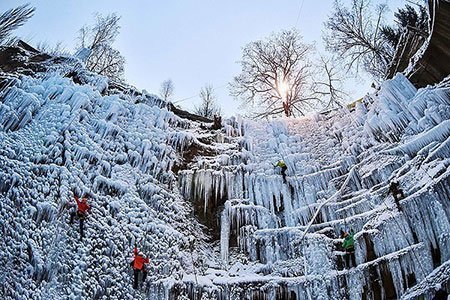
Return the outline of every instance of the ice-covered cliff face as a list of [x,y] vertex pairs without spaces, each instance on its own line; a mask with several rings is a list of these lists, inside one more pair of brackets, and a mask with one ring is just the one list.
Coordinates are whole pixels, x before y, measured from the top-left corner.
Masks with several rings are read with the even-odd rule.
[[[56,66],[49,62],[48,72],[26,75],[15,73],[2,73],[0,97],[0,299],[108,299],[165,298],[172,281],[179,280],[184,272],[192,272],[192,257],[186,246],[191,235],[197,236],[194,247],[201,245],[203,233],[192,215],[191,205],[183,200],[176,188],[176,178],[171,169],[182,163],[180,151],[196,139],[186,131],[199,125],[179,118],[165,108],[159,98],[131,89],[114,87],[104,78],[85,71],[69,60],[64,64]],[[135,241],[152,262],[147,286],[136,293],[132,288],[132,272],[129,266]],[[75,204],[73,194],[86,195],[92,209],[85,223],[85,239],[79,242],[79,224],[68,225],[70,206]],[[164,286],[159,280],[169,282]]]
[[[398,75],[393,79],[384,83],[381,90],[358,103],[354,112],[340,111],[326,116],[320,115],[293,120],[279,119],[267,122],[245,122],[242,136],[235,139],[241,149],[224,152],[222,156],[199,162],[196,167],[179,173],[180,190],[185,197],[193,201],[203,219],[220,225],[220,252],[226,272],[207,271],[204,276],[206,286],[215,286],[214,295],[221,299],[381,299],[409,298],[421,293],[431,297],[439,285],[449,284],[450,236],[450,88],[441,86],[417,91],[405,77]],[[357,267],[349,270],[343,269],[343,253],[339,246],[342,241],[337,234],[344,228],[354,228]],[[388,188],[391,181],[398,181],[406,196],[397,207]],[[274,164],[281,159],[287,164],[287,184],[283,183],[282,177]],[[201,292],[194,293],[190,296],[200,300]]]
[[[444,86],[417,90],[401,75],[385,83],[379,91],[357,104],[355,111],[341,111],[297,119],[278,119],[256,122],[234,118],[224,121],[222,130],[211,130],[199,123],[182,119],[170,112],[158,98],[83,71],[76,60],[68,60],[60,65],[47,62],[45,73],[24,72],[0,74],[0,275],[0,297],[7,299],[368,299],[412,298],[421,294],[432,296],[438,284],[445,287],[450,277],[450,190],[449,177],[450,89]],[[149,276],[141,290],[133,291],[130,264],[134,242],[150,257]],[[86,238],[79,242],[78,224],[67,224],[74,193],[87,195],[93,208],[85,223]],[[344,271],[338,231],[345,227],[355,229],[356,268]],[[406,196],[398,208],[388,191],[389,181],[398,180]],[[280,159],[287,163],[287,184],[273,164]]]

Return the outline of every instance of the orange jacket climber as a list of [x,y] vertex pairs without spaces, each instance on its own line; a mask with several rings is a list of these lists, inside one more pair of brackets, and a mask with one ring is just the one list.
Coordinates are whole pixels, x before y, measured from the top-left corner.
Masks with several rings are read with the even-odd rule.
[[134,259],[131,263],[132,268],[133,266],[134,272],[134,279],[133,288],[136,289],[138,288],[138,284],[139,274],[142,273],[142,284],[144,283],[147,276],[147,272],[144,264],[149,263],[149,259],[148,258],[144,258],[144,256],[142,253],[138,252],[137,246],[135,244],[134,253]]
[[134,250],[134,255],[133,268],[137,270],[141,270],[144,268],[144,264],[147,263],[149,263],[149,259],[148,258],[144,258],[143,255],[140,255],[139,256],[137,247],[135,247]]
[[90,209],[90,205],[88,203],[87,205],[87,200],[86,198],[82,198],[81,202],[78,197],[75,194],[75,200],[77,204],[78,210],[80,212],[84,214]]
[[84,198],[80,201],[76,194],[74,196],[77,206],[77,211],[73,210],[70,215],[70,224],[72,224],[76,216],[79,221],[80,225],[80,240],[82,240],[84,235],[84,229],[83,231],[84,225],[84,221],[87,215],[87,211],[91,208],[89,204],[87,204],[87,200],[88,199]]

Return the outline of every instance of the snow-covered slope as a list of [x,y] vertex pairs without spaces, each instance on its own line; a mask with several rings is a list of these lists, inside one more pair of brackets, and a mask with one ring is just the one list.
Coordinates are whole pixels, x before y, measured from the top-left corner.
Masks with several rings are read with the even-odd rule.
[[[278,119],[256,122],[234,118],[224,121],[224,129],[215,131],[196,122],[183,119],[171,113],[160,99],[84,71],[76,60],[70,59],[62,62],[44,61],[45,73],[19,72],[1,74],[0,119],[0,297],[8,299],[371,299],[411,298],[421,294],[432,296],[437,284],[448,284],[450,253],[450,139],[450,89],[445,86],[416,90],[402,74],[385,83],[377,94],[368,96],[352,111],[341,111],[297,119]],[[139,291],[132,290],[130,263],[134,242],[150,256],[149,278]],[[93,208],[85,223],[86,237],[79,242],[78,224],[68,225],[70,205],[74,203],[73,193],[86,195]],[[344,227],[352,227],[356,232],[356,268],[344,271],[338,231]],[[401,202],[401,212],[396,206],[387,186],[395,177],[407,195]],[[281,158],[286,162],[288,177],[285,185],[274,163]]]
[[[161,101],[153,96],[107,90],[107,79],[75,68],[77,74],[84,77],[87,84],[75,84],[72,79],[62,75],[69,74],[73,66],[69,64],[53,72],[39,73],[33,76],[17,75],[10,77],[0,96],[0,236],[0,293],[2,299],[135,299],[148,293],[166,293],[167,288],[158,285],[157,280],[164,278],[175,279],[181,276],[180,270],[189,270],[191,266],[190,252],[186,252],[189,236],[198,235],[197,243],[201,243],[203,234],[191,213],[192,209],[174,188],[176,179],[172,171],[173,166],[179,163],[179,150],[192,141],[192,136],[184,133],[192,124],[179,118],[160,105]],[[132,250],[135,242],[152,260],[148,282],[154,283],[144,292],[134,292],[131,286],[132,277],[129,262],[132,258]],[[93,208],[85,223],[86,232],[84,241],[79,241],[78,223],[68,225],[70,206],[74,204],[74,192],[80,196],[85,194]]]

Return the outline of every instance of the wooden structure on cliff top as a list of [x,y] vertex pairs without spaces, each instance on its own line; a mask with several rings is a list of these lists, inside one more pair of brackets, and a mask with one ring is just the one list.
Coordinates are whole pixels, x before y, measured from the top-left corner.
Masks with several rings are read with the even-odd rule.
[[387,78],[391,78],[398,72],[405,72],[405,74],[415,86],[419,88],[442,81],[450,74],[450,0],[428,0],[430,19],[430,36],[426,37],[422,34],[410,28],[404,33],[394,56],[393,63],[387,73]]

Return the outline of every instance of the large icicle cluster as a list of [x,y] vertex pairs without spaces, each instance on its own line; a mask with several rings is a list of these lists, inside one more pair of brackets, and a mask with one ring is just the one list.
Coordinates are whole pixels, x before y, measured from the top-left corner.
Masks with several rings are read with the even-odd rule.
[[[12,74],[0,94],[0,227],[0,299],[118,299],[157,298],[167,294],[174,281],[181,279],[183,272],[192,272],[192,261],[186,247],[192,234],[199,237],[196,247],[202,240],[202,232],[191,215],[191,207],[174,188],[176,178],[172,170],[181,161],[180,146],[185,145],[193,138],[185,130],[193,125],[168,111],[162,101],[153,96],[115,84],[108,87],[107,79],[88,72],[69,64],[53,68],[53,72],[26,75]],[[150,257],[149,278],[141,291],[132,290],[132,273],[130,265],[134,243]],[[68,225],[69,215],[74,203],[74,194],[87,197],[92,210],[85,222],[85,238],[79,242],[79,224]]]
[[[443,86],[418,90],[401,74],[384,83],[378,92],[367,96],[358,104],[353,112],[337,111],[327,116],[319,115],[292,120],[278,119],[262,122],[245,121],[243,135],[234,138],[237,147],[227,147],[220,157],[201,160],[179,174],[180,193],[193,202],[201,219],[216,225],[217,237],[220,241],[220,251],[226,272],[206,271],[198,286],[186,289],[189,296],[199,300],[202,296],[223,299],[332,299],[341,298],[358,299],[399,298],[415,285],[426,280],[436,267],[450,260],[450,168],[450,122],[450,88]],[[352,227],[355,231],[357,268],[345,270],[339,230]],[[389,190],[389,183],[398,180],[406,196],[397,207]],[[427,296],[434,295],[434,284],[450,284],[444,276],[434,276],[422,293]],[[287,184],[283,183],[280,171],[275,165],[281,158],[287,165]]]

